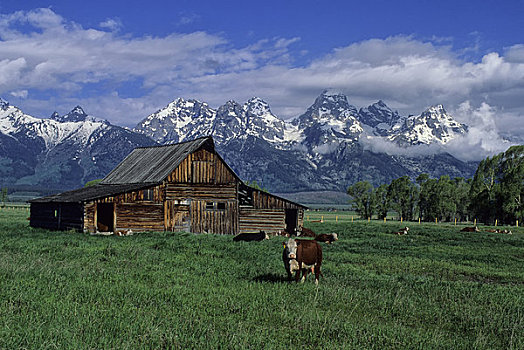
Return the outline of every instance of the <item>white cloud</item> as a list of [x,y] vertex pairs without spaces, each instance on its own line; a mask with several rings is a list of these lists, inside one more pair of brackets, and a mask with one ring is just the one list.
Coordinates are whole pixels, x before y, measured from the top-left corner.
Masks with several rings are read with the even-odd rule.
[[119,31],[123,26],[123,25],[120,19],[116,18],[110,19],[112,18],[109,18],[105,21],[100,23],[99,25],[101,28],[105,28],[110,30],[111,31]]
[[21,98],[26,99],[28,96],[28,91],[26,90],[16,90],[18,91],[14,91],[10,92],[10,95],[17,98]]
[[[22,11],[0,16],[0,94],[26,90],[30,96],[23,104],[35,109],[53,110],[58,106],[83,104],[86,109],[117,124],[131,125],[178,97],[201,99],[216,107],[231,99],[243,102],[256,95],[270,102],[274,113],[284,118],[296,116],[303,112],[324,88],[331,87],[347,93],[350,102],[360,107],[381,99],[403,114],[418,114],[430,105],[441,103],[450,111],[460,111],[462,101],[470,101],[471,113],[457,113],[456,118],[471,125],[487,125],[483,103],[489,104],[493,110],[491,117],[500,133],[513,133],[516,120],[524,126],[524,44],[518,42],[501,53],[493,52],[487,54],[479,61],[468,61],[452,49],[449,38],[424,41],[408,36],[396,36],[383,39],[370,39],[334,49],[330,54],[315,58],[307,64],[296,65],[291,48],[300,38],[269,38],[238,48],[223,36],[204,32],[182,34],[174,33],[161,37],[149,36],[137,37],[121,32],[122,26],[118,19],[109,19],[99,25],[109,31],[87,28],[66,19],[49,9],[38,9],[31,11]],[[115,87],[102,89],[104,95],[84,97],[83,89],[94,84]],[[137,83],[141,89],[127,97],[117,92],[118,87]],[[56,97],[46,100],[34,100],[34,91],[45,91]],[[487,150],[501,140],[484,138],[483,146]]]
[[453,140],[447,145],[446,150],[457,158],[464,160],[479,160],[491,155],[502,152],[514,144],[505,140],[500,136],[496,121],[497,114],[495,109],[484,102],[476,109],[472,107],[469,101],[466,101],[461,104],[456,112],[458,117],[466,121],[469,126],[467,134],[457,139]]

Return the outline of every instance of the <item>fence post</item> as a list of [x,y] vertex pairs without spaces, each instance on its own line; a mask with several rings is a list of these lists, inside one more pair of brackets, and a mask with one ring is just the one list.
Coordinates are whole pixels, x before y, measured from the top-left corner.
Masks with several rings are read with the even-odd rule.
[[419,220],[418,221],[420,225],[421,222],[421,218],[419,216]]
[[336,222],[338,222],[338,214],[336,217]]
[[438,218],[435,218],[435,224],[438,224]]
[[370,217],[368,217],[368,222],[370,222]]
[[498,223],[498,219],[496,219],[495,222],[495,227],[496,227]]
[[454,223],[455,227],[457,224],[457,219],[455,216]]
[[351,222],[353,222],[353,216],[351,216]]
[[474,226],[476,226],[477,219],[475,217],[474,222]]
[[519,227],[519,222],[520,221],[516,220],[516,227]]
[[403,222],[403,218],[402,215],[400,219],[401,223]]
[[325,222],[324,221],[324,217],[322,214],[321,219],[321,223]]
[[386,223],[386,217],[383,218],[384,223]]

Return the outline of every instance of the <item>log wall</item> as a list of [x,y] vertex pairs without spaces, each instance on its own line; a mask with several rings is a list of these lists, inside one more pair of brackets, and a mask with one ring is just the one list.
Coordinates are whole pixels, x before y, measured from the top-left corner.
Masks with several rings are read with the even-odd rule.
[[285,229],[285,209],[264,209],[240,208],[239,225],[240,233],[249,232],[253,232],[263,230],[267,233],[276,233]]
[[117,203],[116,208],[116,230],[131,229],[135,231],[164,231],[164,209],[162,203]]
[[303,209],[303,208],[294,204],[274,196],[268,193],[258,190],[253,190],[253,209],[269,209],[273,208],[286,209]]
[[[130,229],[143,231],[147,230],[164,231],[165,227],[164,222],[164,210],[163,203],[165,196],[165,187],[163,184],[146,189],[133,191],[114,196],[110,196],[93,201],[85,203],[83,214],[84,218],[83,229],[87,232],[96,232],[97,214],[97,203],[115,203],[115,230],[119,230]],[[148,190],[151,190],[152,197],[148,201],[147,196]],[[160,217],[157,209],[160,208]],[[151,214],[147,210],[152,210]],[[136,224],[132,222],[136,219]]]

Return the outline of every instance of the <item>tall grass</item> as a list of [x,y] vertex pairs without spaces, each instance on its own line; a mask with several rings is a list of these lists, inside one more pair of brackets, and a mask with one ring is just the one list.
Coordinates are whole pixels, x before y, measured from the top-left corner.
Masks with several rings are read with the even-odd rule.
[[407,237],[390,234],[400,228],[400,223],[310,223],[316,232],[338,232],[340,240],[332,245],[324,245],[323,277],[317,289],[311,278],[303,284],[287,283],[281,257],[283,239],[277,238],[261,242],[233,242],[230,236],[198,235],[183,233],[141,233],[128,237],[91,236],[73,232],[57,232],[28,228],[26,211],[0,211],[0,349],[59,349],[216,348],[247,349],[386,349],[520,349],[524,348],[524,232],[519,228],[512,236],[490,233],[463,233],[453,226],[413,224]]

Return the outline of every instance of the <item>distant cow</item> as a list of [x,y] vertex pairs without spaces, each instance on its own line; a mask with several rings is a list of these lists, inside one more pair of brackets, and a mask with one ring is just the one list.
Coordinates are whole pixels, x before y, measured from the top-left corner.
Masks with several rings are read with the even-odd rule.
[[313,269],[315,274],[315,284],[318,284],[321,273],[322,255],[322,249],[320,245],[317,241],[312,240],[294,239],[290,238],[287,242],[283,242],[284,248],[282,256],[285,268],[288,275],[288,279],[291,280],[292,274],[295,273],[295,281],[298,282],[300,278],[300,274],[302,271],[302,282],[305,280],[310,269]]
[[124,230],[116,231],[114,234],[117,236],[128,236],[133,235],[133,231],[130,229],[128,230]]
[[328,244],[330,244],[338,240],[338,236],[337,233],[332,233],[330,234],[320,234],[316,236],[314,240],[320,242],[324,242]]
[[261,241],[265,239],[269,239],[269,236],[264,232],[266,231],[261,231],[257,232],[249,232],[238,234],[237,236],[233,237],[233,241]]
[[503,229],[489,229],[485,231],[488,231],[486,232],[497,233],[508,234],[512,234],[512,231],[511,230]]
[[302,227],[301,230],[298,235],[301,237],[312,237],[312,238],[316,237],[316,236],[315,232],[310,229],[306,228],[307,227]]
[[398,232],[394,232],[395,234],[400,235],[406,235],[408,233],[409,229],[409,227],[405,226],[407,227],[405,227],[399,231]]
[[473,226],[475,227],[466,227],[462,229],[461,228],[461,232],[479,232],[479,230],[477,226]]

